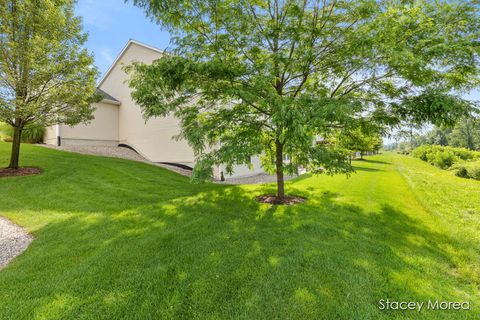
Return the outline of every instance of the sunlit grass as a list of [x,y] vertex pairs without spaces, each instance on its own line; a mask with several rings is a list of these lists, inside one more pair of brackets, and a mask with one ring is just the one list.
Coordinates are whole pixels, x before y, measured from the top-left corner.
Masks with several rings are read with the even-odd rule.
[[[22,164],[40,166],[46,171],[40,176],[0,179],[0,214],[27,228],[36,238],[26,252],[0,273],[0,319],[137,319],[162,318],[319,319],[436,318],[443,319],[480,317],[479,238],[480,182],[458,178],[415,159],[387,154],[356,162],[357,173],[350,177],[301,177],[287,185],[288,192],[308,197],[306,204],[286,207],[274,207],[254,202],[255,196],[272,191],[274,186],[234,186],[189,184],[188,179],[160,168],[141,163],[60,152],[33,146],[22,146]],[[424,301],[431,299],[471,302],[471,311],[379,311],[378,300],[387,298],[391,300]],[[7,164],[9,144],[0,143],[0,163]]]

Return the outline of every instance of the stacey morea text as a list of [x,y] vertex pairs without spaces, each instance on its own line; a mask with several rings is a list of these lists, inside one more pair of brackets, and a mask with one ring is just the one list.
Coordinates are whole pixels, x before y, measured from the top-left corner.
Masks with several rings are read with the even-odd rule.
[[387,299],[382,299],[378,301],[378,306],[380,310],[415,310],[419,312],[426,309],[427,310],[470,310],[470,302],[466,301],[461,302],[459,301],[441,301],[437,299],[436,300],[420,301],[398,301]]

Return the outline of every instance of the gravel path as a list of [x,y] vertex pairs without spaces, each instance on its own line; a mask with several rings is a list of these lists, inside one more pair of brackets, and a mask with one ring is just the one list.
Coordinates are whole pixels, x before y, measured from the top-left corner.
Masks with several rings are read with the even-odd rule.
[[63,146],[59,147],[53,146],[48,146],[60,150],[92,155],[120,158],[137,161],[144,162],[148,162],[145,158],[131,149],[125,147],[103,146]]
[[0,270],[6,266],[9,262],[26,250],[29,245],[34,238],[29,234],[22,228],[14,224],[8,220],[4,218],[0,217]]

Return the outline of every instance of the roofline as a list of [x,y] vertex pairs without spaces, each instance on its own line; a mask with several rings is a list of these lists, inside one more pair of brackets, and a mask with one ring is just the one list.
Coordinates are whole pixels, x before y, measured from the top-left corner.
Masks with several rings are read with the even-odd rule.
[[139,41],[133,39],[129,39],[129,40],[122,50],[111,65],[107,71],[101,79],[97,85],[97,87],[100,87],[109,75],[128,49],[132,44],[135,44],[140,46],[151,50],[162,54],[166,54],[165,53],[164,51],[160,49],[146,44]]
[[103,99],[99,102],[106,103],[119,106],[121,105],[121,102],[112,100],[110,99]]

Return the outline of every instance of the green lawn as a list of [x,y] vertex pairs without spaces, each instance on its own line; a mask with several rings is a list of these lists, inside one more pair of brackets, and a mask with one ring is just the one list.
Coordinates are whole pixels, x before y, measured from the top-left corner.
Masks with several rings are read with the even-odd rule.
[[[459,178],[416,159],[392,154],[379,155],[356,163],[357,173],[348,178],[341,176],[301,177],[287,184],[288,192],[309,197],[308,203],[289,207],[270,206],[256,203],[253,197],[273,190],[273,186],[253,186],[193,185],[188,179],[154,166],[122,160],[78,155],[27,145],[22,147],[22,164],[40,166],[46,171],[40,176],[0,179],[0,214],[27,228],[36,237],[28,250],[0,273],[0,319],[155,319],[159,318],[202,319],[391,319],[401,318],[471,319],[480,317],[480,182]],[[378,300],[387,298],[399,301],[425,301],[432,299],[451,301],[471,301],[471,311],[382,311],[378,309]],[[0,142],[0,165],[7,165],[9,145]]]

